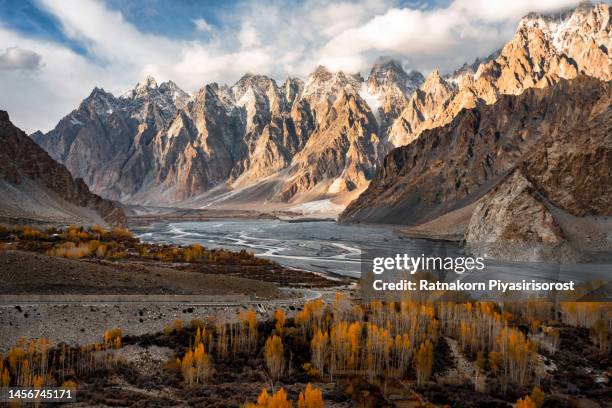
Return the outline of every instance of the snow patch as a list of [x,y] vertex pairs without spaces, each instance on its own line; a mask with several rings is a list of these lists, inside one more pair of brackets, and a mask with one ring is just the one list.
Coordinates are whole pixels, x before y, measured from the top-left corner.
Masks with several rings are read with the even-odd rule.
[[380,112],[379,109],[380,105],[379,94],[377,93],[372,93],[368,90],[367,86],[368,85],[364,83],[361,88],[359,92],[360,97],[365,101],[374,115],[377,122],[379,125],[381,122]]

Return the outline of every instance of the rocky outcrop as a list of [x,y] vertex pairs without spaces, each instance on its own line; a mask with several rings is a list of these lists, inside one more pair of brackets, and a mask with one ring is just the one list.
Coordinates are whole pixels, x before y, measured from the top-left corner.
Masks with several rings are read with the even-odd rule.
[[[0,138],[3,147],[0,151],[0,176],[2,183],[0,199],[0,216],[13,219],[27,219],[46,222],[74,222],[93,223],[102,220],[111,225],[123,226],[127,223],[125,215],[119,205],[91,193],[82,179],[74,179],[66,168],[55,161],[23,132],[11,123],[7,112],[0,110]],[[41,205],[35,210],[30,210],[38,201]],[[18,203],[16,197],[22,201]]]
[[[512,259],[534,260],[551,259],[554,251],[559,251],[559,246],[565,242],[564,233],[543,201],[541,196],[537,190],[519,171],[515,171],[505,180],[480,199],[473,213],[465,235],[465,239],[471,252],[479,256]],[[525,247],[527,243],[529,250]]]
[[612,100],[611,82],[601,83],[601,96],[595,104],[581,102],[577,109],[584,109],[586,115],[583,119],[570,117],[562,118],[559,132],[550,134],[539,142],[525,159],[520,163],[520,169],[543,197],[554,206],[574,216],[612,216],[612,141]]
[[[421,136],[410,144],[393,150],[383,161],[373,180],[364,193],[347,207],[339,219],[344,222],[388,223],[414,225],[428,221],[448,212],[475,202],[518,166],[523,166],[527,178],[545,198],[559,196],[556,202],[567,202],[566,208],[571,211],[572,205],[583,193],[591,205],[600,202],[596,195],[603,194],[603,201],[610,198],[601,189],[607,186],[609,164],[604,164],[609,158],[608,139],[602,136],[594,146],[588,142],[592,132],[585,132],[587,123],[600,123],[610,109],[611,83],[580,76],[574,80],[562,80],[554,86],[544,89],[530,89],[518,96],[504,95],[495,103],[460,112],[450,124],[423,132]],[[591,158],[601,165],[597,170],[579,167],[579,161]],[[580,190],[588,187],[573,181],[573,177],[591,181],[591,192],[587,194]],[[574,137],[576,141],[585,138],[583,143],[571,144]],[[560,166],[548,166],[554,159]]]

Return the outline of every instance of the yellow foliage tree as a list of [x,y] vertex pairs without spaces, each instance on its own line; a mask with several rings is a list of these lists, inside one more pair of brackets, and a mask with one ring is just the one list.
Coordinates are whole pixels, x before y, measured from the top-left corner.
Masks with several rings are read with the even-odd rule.
[[532,390],[530,397],[536,406],[537,408],[541,408],[544,404],[545,399],[545,395],[544,394],[540,388],[536,386]]
[[250,403],[246,403],[243,408],[292,408],[293,406],[292,402],[288,400],[286,391],[282,387],[275,393],[270,396],[265,388],[259,396],[256,404]]
[[286,315],[283,309],[277,309],[274,314],[275,326],[277,332],[282,333],[286,320]]
[[433,368],[433,346],[430,340],[425,340],[421,345],[418,350],[416,354],[415,361],[415,367],[417,375],[417,384],[421,385],[430,378]]
[[304,391],[305,392],[300,392],[298,400],[298,408],[324,408],[324,401],[322,393],[320,389],[313,387],[308,383]]
[[264,353],[264,360],[267,368],[273,381],[277,381],[283,372],[284,366],[284,347],[281,339],[278,335],[274,335],[266,339]]
[[320,375],[324,375],[328,354],[329,336],[327,332],[322,332],[321,330],[317,330],[314,335],[311,341],[311,360],[313,365]]
[[524,398],[518,400],[515,406],[515,408],[537,408],[536,404],[534,402],[529,396],[525,396]]

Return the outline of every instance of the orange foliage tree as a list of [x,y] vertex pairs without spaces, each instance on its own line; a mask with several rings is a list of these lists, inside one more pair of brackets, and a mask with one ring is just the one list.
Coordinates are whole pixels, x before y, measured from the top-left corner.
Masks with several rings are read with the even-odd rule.
[[297,403],[298,408],[324,408],[324,401],[322,393],[320,389],[313,387],[308,383],[304,391],[299,393],[298,404]]
[[273,381],[278,380],[282,374],[284,369],[284,347],[281,339],[278,335],[274,335],[265,340],[264,357],[265,364]]

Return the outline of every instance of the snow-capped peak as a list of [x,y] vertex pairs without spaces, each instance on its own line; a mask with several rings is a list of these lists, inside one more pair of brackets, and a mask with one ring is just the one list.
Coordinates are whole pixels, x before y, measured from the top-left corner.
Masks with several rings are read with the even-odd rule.
[[389,92],[395,92],[398,90],[408,97],[423,83],[424,78],[420,72],[414,71],[406,72],[399,61],[393,59],[388,57],[381,57],[376,61],[371,70],[368,80],[368,90],[371,94],[375,94]]
[[589,2],[583,2],[579,6],[572,10],[568,10],[552,14],[530,13],[522,19],[518,26],[518,30],[524,30],[539,29],[550,40],[557,51],[562,53],[566,53],[571,39],[574,35],[585,36],[579,32],[586,30],[593,31],[607,31],[608,35],[602,37],[609,37],[610,13],[610,6],[606,4],[599,4],[595,5]]
[[143,81],[138,84],[136,88],[140,90],[141,89],[156,89],[158,86],[157,82],[153,76],[148,75]]
[[333,72],[326,67],[320,64],[309,77],[304,87],[303,97],[313,101],[318,102],[326,100],[330,102],[343,91],[356,92],[360,89],[363,78],[357,75],[348,75],[341,71]]

